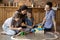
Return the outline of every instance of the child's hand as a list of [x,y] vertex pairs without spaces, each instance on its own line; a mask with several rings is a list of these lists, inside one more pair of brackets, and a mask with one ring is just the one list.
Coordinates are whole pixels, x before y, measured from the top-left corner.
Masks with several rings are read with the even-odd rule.
[[34,28],[31,26],[26,26],[29,28]]
[[18,36],[20,35],[20,31],[18,34],[15,35]]
[[31,26],[34,27],[34,26],[35,25]]

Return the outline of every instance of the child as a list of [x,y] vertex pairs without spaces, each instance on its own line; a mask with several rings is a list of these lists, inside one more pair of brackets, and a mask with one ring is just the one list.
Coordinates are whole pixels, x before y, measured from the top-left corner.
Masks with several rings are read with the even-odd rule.
[[27,18],[25,20],[26,26],[29,28],[33,28],[34,26],[34,18],[32,17],[32,13],[31,12],[27,12]]
[[[31,12],[27,12],[27,17],[25,19],[25,26],[26,26],[28,27],[24,29],[24,32],[28,33],[32,31],[31,30],[34,26],[34,20],[32,16]],[[21,33],[19,33],[15,36],[17,36]]]
[[21,26],[22,20],[20,19],[20,15],[18,14],[13,17],[7,19],[4,23],[2,27],[5,32],[4,34],[10,35],[14,35],[19,32],[22,28]]

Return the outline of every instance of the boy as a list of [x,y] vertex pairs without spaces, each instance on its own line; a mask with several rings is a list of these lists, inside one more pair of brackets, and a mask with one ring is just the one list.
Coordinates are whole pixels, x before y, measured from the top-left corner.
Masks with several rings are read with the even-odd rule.
[[13,17],[8,18],[4,23],[2,27],[4,31],[3,34],[12,35],[14,35],[19,32],[22,28],[21,29],[20,24],[22,21],[20,19],[20,15],[18,14]]

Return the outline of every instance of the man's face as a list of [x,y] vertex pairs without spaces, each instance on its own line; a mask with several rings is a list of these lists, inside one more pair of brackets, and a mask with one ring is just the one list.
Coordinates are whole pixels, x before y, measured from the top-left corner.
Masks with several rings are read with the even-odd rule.
[[49,11],[50,9],[49,5],[45,5],[45,11]]
[[24,10],[20,12],[23,14],[23,15],[27,13],[27,10]]

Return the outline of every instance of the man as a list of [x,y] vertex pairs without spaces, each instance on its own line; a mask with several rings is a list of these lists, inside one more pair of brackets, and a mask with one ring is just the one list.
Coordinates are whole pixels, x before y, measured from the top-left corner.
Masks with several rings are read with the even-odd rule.
[[44,31],[46,32],[50,32],[51,31],[53,26],[54,26],[55,34],[56,32],[56,24],[55,17],[55,13],[53,9],[52,8],[52,3],[51,2],[47,2],[45,6],[45,9],[46,13],[42,23],[42,26],[44,23]]

